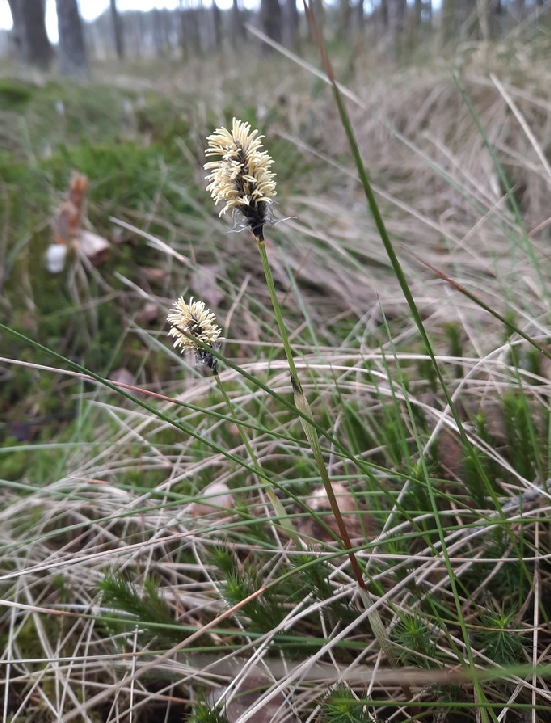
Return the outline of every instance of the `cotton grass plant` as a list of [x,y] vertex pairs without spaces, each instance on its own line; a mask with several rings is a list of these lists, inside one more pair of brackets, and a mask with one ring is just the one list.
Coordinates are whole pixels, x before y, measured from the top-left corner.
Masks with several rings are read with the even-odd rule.
[[[264,228],[269,220],[268,209],[276,194],[274,175],[270,170],[273,161],[267,152],[262,150],[258,130],[251,131],[250,125],[233,118],[231,132],[221,127],[208,138],[209,146],[206,152],[208,156],[221,156],[218,160],[208,162],[204,167],[211,172],[208,188],[215,202],[226,202],[220,214],[230,211],[243,217],[254,238],[261,257],[267,285],[283,347],[289,368],[296,407],[303,413],[301,420],[342,536],[344,545],[350,550],[351,544],[334,495],[320,447],[316,431],[307,420],[312,414],[300,382],[269,263],[265,243]],[[353,553],[351,559],[360,587],[365,589],[365,584]]]
[[[316,428],[311,423],[312,413],[299,378],[267,254],[264,228],[269,221],[269,208],[276,194],[275,176],[270,169],[273,161],[265,150],[261,150],[261,136],[247,124],[233,118],[231,132],[224,128],[219,128],[208,139],[207,156],[219,156],[218,160],[208,162],[204,168],[210,172],[208,189],[216,203],[225,202],[220,214],[230,211],[235,215],[242,215],[256,242],[285,355],[288,364],[295,405],[301,414],[300,420],[310,447],[344,547],[347,551],[355,578],[366,608],[370,610],[372,603],[360,566],[352,549],[352,543],[330,480]],[[394,663],[395,659],[380,617],[377,611],[371,611],[368,616],[376,638],[390,661]],[[406,684],[403,691],[409,696],[409,691]]]

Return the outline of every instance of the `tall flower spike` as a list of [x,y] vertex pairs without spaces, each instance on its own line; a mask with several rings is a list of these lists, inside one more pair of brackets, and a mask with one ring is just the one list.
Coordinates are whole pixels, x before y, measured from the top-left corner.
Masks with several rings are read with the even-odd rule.
[[217,374],[217,359],[206,349],[198,345],[194,340],[197,339],[216,351],[220,348],[219,338],[221,330],[215,323],[215,315],[207,309],[202,301],[193,301],[193,296],[187,304],[184,298],[180,297],[175,303],[172,311],[168,314],[167,318],[172,327],[167,334],[175,338],[174,347],[180,346],[183,351],[188,349],[195,351],[195,367],[204,377],[212,373]]
[[210,161],[205,164],[204,169],[211,171],[207,178],[209,182],[207,188],[216,203],[221,202],[226,203],[220,212],[220,216],[228,211],[239,212],[245,217],[246,223],[257,239],[264,240],[263,227],[269,220],[269,206],[276,195],[275,175],[270,169],[274,161],[267,152],[262,149],[261,137],[257,129],[252,131],[250,124],[233,118],[231,132],[222,127],[217,129],[207,138],[208,144],[206,156],[221,156],[218,160]]

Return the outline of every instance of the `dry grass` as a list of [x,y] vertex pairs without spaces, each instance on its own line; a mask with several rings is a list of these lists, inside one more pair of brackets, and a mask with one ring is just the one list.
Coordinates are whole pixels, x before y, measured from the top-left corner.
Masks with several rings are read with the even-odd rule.
[[[349,107],[359,143],[389,229],[454,399],[461,400],[468,435],[489,473],[494,497],[483,489],[484,505],[477,504],[472,470],[467,471],[451,417],[427,373],[423,348],[360,192],[328,90],[287,60],[260,80],[247,77],[247,70],[198,66],[154,85],[190,119],[190,135],[182,140],[182,153],[199,159],[208,125],[244,108],[266,117],[266,144],[279,150],[280,216],[292,216],[270,233],[269,252],[305,388],[317,421],[350,450],[344,457],[329,436],[323,441],[329,472],[361,512],[348,515],[375,602],[406,668],[393,672],[383,659],[355,597],[356,588],[347,563],[320,526],[308,526],[297,502],[285,500],[285,508],[316,557],[326,556],[328,593],[323,597],[313,581],[299,601],[275,581],[296,569],[296,556],[255,474],[236,463],[248,457],[231,416],[246,424],[253,451],[271,477],[323,514],[323,503],[313,502],[319,483],[298,421],[279,401],[231,368],[220,374],[233,406],[230,411],[213,380],[199,380],[167,347],[167,372],[143,371],[139,382],[181,403],[156,402],[160,410],[183,421],[215,450],[107,390],[85,385],[70,438],[32,448],[32,474],[3,484],[0,520],[4,719],[14,722],[63,721],[109,722],[176,721],[195,708],[201,690],[232,697],[241,685],[261,689],[227,712],[231,722],[328,719],[326,691],[339,683],[370,704],[370,720],[422,720],[420,703],[430,704],[427,721],[483,721],[482,701],[461,671],[471,652],[487,702],[496,705],[486,720],[549,721],[549,693],[543,674],[524,675],[513,666],[546,662],[549,642],[548,366],[487,314],[421,265],[409,250],[468,288],[544,344],[549,340],[548,222],[550,121],[548,67],[519,53],[505,73],[499,57],[470,58],[460,78],[486,134],[485,140],[447,69],[436,66],[373,79],[369,57],[357,63]],[[165,221],[153,205],[134,217],[135,235],[153,219],[167,228],[157,262],[170,281],[159,293],[126,285],[124,294],[147,297],[162,309],[190,287],[197,293],[197,269],[216,268],[202,281],[206,297],[219,299],[217,313],[233,359],[272,390],[290,399],[291,388],[271,318],[260,265],[245,234],[230,234],[205,206]],[[142,610],[124,626],[124,607],[101,598],[99,584],[111,571],[126,575],[135,598],[146,599],[145,579],[153,578],[174,622],[158,629]],[[244,578],[254,568],[259,599],[275,599],[283,615],[267,630],[228,595],[228,579],[211,554],[222,546]],[[431,472],[444,538],[438,541],[421,471],[425,462]],[[161,321],[155,330],[138,329],[144,361],[165,342]],[[517,215],[495,167],[495,156],[502,162],[520,211]],[[499,650],[497,616],[509,614],[506,652]],[[500,681],[484,680],[500,664],[512,666]],[[211,512],[197,504],[223,490],[232,504],[214,496]],[[418,708],[402,700],[402,684],[411,686]],[[439,709],[449,697],[472,708]],[[422,622],[421,634],[406,627],[416,613]],[[365,507],[371,511],[369,536],[365,538]],[[449,324],[456,324],[456,342],[450,341]],[[470,633],[462,638],[461,615]],[[518,368],[510,349],[527,368]]]

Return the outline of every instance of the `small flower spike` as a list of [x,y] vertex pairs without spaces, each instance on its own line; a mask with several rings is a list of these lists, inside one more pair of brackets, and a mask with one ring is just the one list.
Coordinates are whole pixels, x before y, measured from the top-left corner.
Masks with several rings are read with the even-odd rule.
[[219,338],[221,330],[215,323],[215,315],[207,309],[202,301],[193,301],[193,296],[187,304],[184,298],[180,297],[174,304],[174,309],[168,314],[167,318],[172,327],[168,333],[175,338],[174,347],[180,346],[183,351],[187,349],[195,351],[195,368],[204,376],[217,373],[217,359],[206,349],[198,345],[194,340],[197,339],[216,351],[220,348]]
[[233,213],[240,212],[245,218],[246,224],[258,240],[264,241],[263,227],[270,220],[269,207],[276,195],[275,175],[270,169],[274,161],[267,152],[262,149],[261,137],[257,129],[252,131],[250,124],[233,118],[231,132],[224,128],[219,128],[207,138],[208,144],[206,156],[221,156],[218,160],[207,162],[204,167],[209,171],[207,188],[216,203],[222,202],[226,204],[220,212],[220,216],[229,211]]

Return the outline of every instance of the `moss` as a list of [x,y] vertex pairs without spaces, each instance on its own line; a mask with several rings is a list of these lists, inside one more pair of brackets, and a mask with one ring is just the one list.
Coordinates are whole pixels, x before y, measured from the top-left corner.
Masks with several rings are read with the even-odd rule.
[[18,80],[0,79],[0,105],[4,111],[17,111],[29,103],[32,98],[34,93],[38,87],[30,83],[24,83]]

